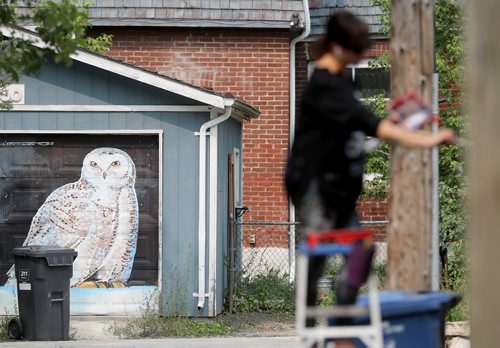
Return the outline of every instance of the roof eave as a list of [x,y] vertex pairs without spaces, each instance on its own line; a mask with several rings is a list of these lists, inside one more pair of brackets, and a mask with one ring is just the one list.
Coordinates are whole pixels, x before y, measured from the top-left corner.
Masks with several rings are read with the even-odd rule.
[[261,113],[260,110],[241,100],[235,98],[233,106],[236,113],[240,118],[248,121],[249,120],[259,117]]

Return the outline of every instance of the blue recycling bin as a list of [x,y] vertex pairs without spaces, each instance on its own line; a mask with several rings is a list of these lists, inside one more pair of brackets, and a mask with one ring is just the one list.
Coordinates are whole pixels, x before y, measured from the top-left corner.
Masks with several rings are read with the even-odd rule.
[[[392,348],[444,348],[444,334],[445,318],[446,312],[460,301],[461,296],[452,292],[422,292],[400,291],[385,291],[379,293],[384,335],[384,346]],[[358,298],[357,304],[361,306],[368,306],[368,297],[365,295]],[[353,324],[368,324],[368,317],[355,318]],[[367,346],[357,339],[356,344],[358,348],[364,348]]]

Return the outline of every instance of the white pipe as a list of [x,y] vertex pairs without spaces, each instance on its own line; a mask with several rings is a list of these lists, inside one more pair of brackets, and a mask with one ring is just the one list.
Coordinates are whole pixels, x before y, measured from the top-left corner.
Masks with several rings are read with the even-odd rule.
[[210,131],[211,135],[209,141],[210,146],[209,153],[210,160],[209,167],[209,223],[208,260],[208,290],[210,295],[208,302],[208,317],[215,317],[216,313],[217,298],[216,293],[217,254],[217,224],[218,184],[218,127],[212,127]]
[[[431,155],[432,165],[432,228],[431,226],[432,234],[432,242],[431,273],[432,277],[431,282],[431,289],[434,291],[438,291],[440,286],[440,272],[439,265],[440,261],[439,254],[439,239],[440,241],[439,232],[439,153],[438,147],[433,147]],[[437,117],[439,113],[439,107],[438,94],[439,86],[438,73],[433,73],[433,112]],[[437,122],[432,122],[432,132],[438,132],[438,126]]]
[[[290,150],[294,139],[295,127],[295,114],[296,102],[295,87],[296,73],[295,69],[296,51],[296,44],[305,38],[310,34],[311,27],[310,18],[309,5],[308,0],[303,0],[304,13],[305,17],[305,29],[300,35],[292,40],[290,44],[290,62],[289,101],[290,108],[289,113],[289,146]],[[290,229],[289,242],[290,240],[289,252],[290,256],[289,261],[289,265],[290,281],[293,281],[295,276],[295,233],[296,235],[295,225],[290,225]],[[289,199],[289,221],[293,223],[296,219],[295,212],[295,207]]]
[[198,293],[194,293],[193,296],[198,297],[198,303],[197,307],[199,310],[204,309],[205,297],[210,295],[205,292],[205,269],[206,247],[206,137],[211,134],[206,130],[227,120],[231,115],[234,99],[230,98],[225,98],[225,103],[226,105],[224,114],[203,124],[200,128],[198,134],[200,138],[199,141],[199,201],[198,224]]

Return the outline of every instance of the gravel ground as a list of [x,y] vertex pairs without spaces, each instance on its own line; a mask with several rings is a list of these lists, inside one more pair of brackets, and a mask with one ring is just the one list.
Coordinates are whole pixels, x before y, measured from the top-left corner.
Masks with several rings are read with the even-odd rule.
[[[247,313],[245,314],[223,314],[219,317],[236,329],[230,336],[235,337],[291,337],[296,335],[294,318],[290,315],[259,313]],[[125,317],[83,317],[71,317],[70,324],[70,331],[71,339],[76,340],[111,340],[117,338],[111,332],[110,327],[128,319]],[[199,319],[202,320],[212,320],[210,319]]]
[[238,314],[224,315],[223,318],[237,328],[237,330],[234,335],[237,336],[263,336],[267,337],[286,336],[296,336],[295,325],[295,321],[293,317],[289,315],[283,315],[260,313],[248,313],[246,314]]

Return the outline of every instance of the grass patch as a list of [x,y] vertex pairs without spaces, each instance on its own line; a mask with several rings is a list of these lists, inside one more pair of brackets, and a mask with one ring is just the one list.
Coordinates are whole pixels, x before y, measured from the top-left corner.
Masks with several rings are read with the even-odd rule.
[[[166,317],[159,316],[156,307],[157,293],[155,292],[145,299],[143,309],[141,316],[132,318],[122,323],[113,325],[108,329],[112,334],[120,338],[127,339],[157,338],[166,337],[205,337],[224,336],[230,334],[235,330],[221,319],[191,318],[183,315],[183,306],[179,304],[178,308],[173,307],[169,309],[170,316]],[[171,306],[173,301],[168,301]]]
[[150,315],[143,315],[139,317],[128,320],[126,323],[114,325],[110,327],[110,332],[116,336],[123,339],[159,338],[164,337],[209,337],[226,336],[231,334],[236,330],[222,319],[205,319],[182,317],[161,317],[152,314]]
[[237,282],[233,302],[233,311],[237,313],[249,313],[253,312],[262,313],[293,313],[295,309],[295,295],[294,284],[289,281],[288,275],[281,275],[276,271],[271,270],[266,274],[261,274],[250,277],[244,277]]
[[454,307],[449,310],[446,315],[446,321],[452,322],[457,321],[466,321],[470,320],[470,291],[466,285],[465,285],[454,291],[462,295],[461,301]]
[[267,336],[280,336],[284,334],[295,334],[294,327],[295,322],[293,315],[282,313],[275,314],[269,313],[224,313],[215,318],[200,318],[143,316],[131,319],[124,323],[112,325],[109,329],[110,332],[122,339],[162,338],[163,337],[222,337],[235,336],[244,337]]

